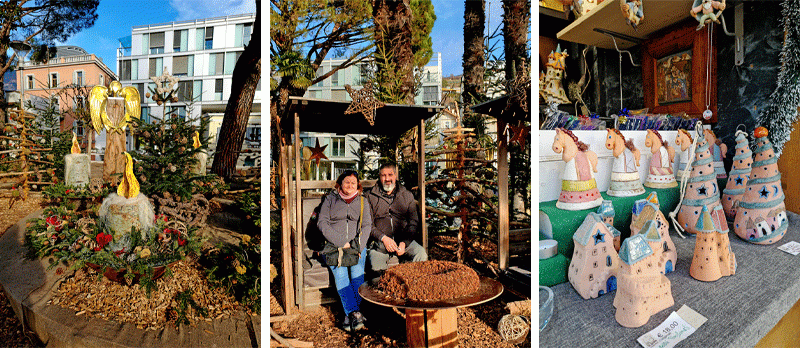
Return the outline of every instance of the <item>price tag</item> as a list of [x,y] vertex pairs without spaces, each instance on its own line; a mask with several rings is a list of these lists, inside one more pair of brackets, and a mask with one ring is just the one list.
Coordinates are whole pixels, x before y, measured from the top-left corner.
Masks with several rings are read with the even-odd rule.
[[796,256],[796,255],[800,254],[800,243],[799,243],[795,241],[792,241],[778,247],[778,249],[784,251],[788,253]]
[[657,327],[641,336],[636,340],[645,348],[669,348],[673,347],[679,342],[683,340],[696,331],[697,328],[688,323],[689,322],[677,313],[681,312],[692,317],[687,320],[691,321],[698,327],[705,322],[705,318],[684,305],[679,311],[671,313],[669,317],[661,324]]

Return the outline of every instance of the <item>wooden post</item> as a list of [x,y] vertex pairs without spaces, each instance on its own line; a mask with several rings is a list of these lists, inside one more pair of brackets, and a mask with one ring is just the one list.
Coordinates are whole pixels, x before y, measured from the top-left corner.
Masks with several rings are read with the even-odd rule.
[[406,309],[407,346],[411,347],[426,347],[435,348],[456,347],[458,343],[457,318],[457,308],[447,308],[449,309],[431,310],[418,310]]
[[423,248],[427,251],[428,249],[428,234],[426,214],[425,175],[425,119],[420,120],[418,135],[418,176],[419,198],[420,218]]
[[497,118],[498,145],[497,156],[499,201],[498,212],[498,263],[501,270],[508,268],[509,262],[509,218],[508,171],[507,142],[506,123],[503,119]]
[[282,233],[281,237],[282,259],[282,288],[284,300],[285,311],[287,315],[293,314],[297,308],[295,302],[295,291],[292,280],[294,272],[292,266],[292,248],[290,218],[291,211],[289,208],[289,201],[291,197],[289,190],[289,176],[288,172],[289,162],[288,158],[291,147],[289,146],[281,145],[280,158],[280,178],[281,208],[281,219]]
[[303,239],[302,212],[302,192],[300,187],[302,168],[302,163],[300,146],[301,142],[299,136],[300,120],[299,115],[296,111],[294,114],[294,145],[295,159],[294,163],[295,179],[295,205],[294,209],[295,215],[295,241],[294,245],[296,277],[295,281],[297,302],[300,309],[305,309],[305,300],[303,284],[303,269],[302,264],[303,248],[302,243]]

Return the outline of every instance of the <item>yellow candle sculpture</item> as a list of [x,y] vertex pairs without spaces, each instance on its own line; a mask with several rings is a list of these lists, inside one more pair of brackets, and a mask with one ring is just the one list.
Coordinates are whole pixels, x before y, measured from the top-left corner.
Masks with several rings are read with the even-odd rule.
[[126,163],[123,178],[118,187],[117,194],[120,196],[127,198],[132,198],[138,196],[140,190],[140,186],[133,172],[133,160],[128,152],[124,152]]

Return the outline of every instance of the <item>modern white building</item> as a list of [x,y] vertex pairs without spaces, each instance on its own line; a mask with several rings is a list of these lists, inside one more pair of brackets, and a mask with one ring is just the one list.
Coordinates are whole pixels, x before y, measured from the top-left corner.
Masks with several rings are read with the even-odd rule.
[[[215,148],[217,138],[231,90],[232,73],[236,62],[250,40],[256,13],[211,18],[134,26],[129,37],[121,38],[117,56],[117,73],[123,86],[134,85],[142,96],[142,119],[150,123],[153,117],[162,118],[164,108],[145,95],[156,86],[150,77],[160,76],[165,70],[179,79],[177,94],[179,101],[168,105],[176,108],[179,116],[197,119],[202,115],[209,115],[211,119],[209,131],[211,149]],[[261,102],[262,93],[260,82],[254,98],[243,151],[238,167],[245,165],[257,165],[260,146]],[[247,150],[253,154],[247,156]]]
[[[335,180],[341,172],[347,169],[365,169],[358,166],[359,158],[356,154],[360,148],[359,142],[367,135],[340,135],[321,133],[309,133],[301,132],[300,136],[305,147],[315,147],[317,139],[321,147],[328,145],[324,152],[329,160],[322,160],[318,168],[314,162],[310,168],[305,168],[309,175],[308,180]],[[356,90],[361,89],[368,78],[371,69],[370,62],[363,62],[338,71],[328,78],[309,87],[303,97],[311,98],[348,101],[352,101],[344,86],[349,85]],[[415,105],[437,105],[442,97],[442,66],[441,53],[434,53],[432,59],[421,71],[421,86],[415,98]],[[323,61],[317,72],[317,77],[329,72],[334,68],[345,62],[345,59],[329,59]],[[377,167],[373,164],[377,158],[376,154],[370,153],[366,162],[373,170]]]

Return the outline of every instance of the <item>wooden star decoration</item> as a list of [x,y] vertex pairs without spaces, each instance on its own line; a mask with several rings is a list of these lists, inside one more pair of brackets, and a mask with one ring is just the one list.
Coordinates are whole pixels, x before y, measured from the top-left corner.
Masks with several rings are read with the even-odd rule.
[[530,131],[530,127],[526,126],[524,121],[520,121],[517,125],[508,125],[508,129],[511,133],[511,138],[509,141],[510,144],[516,143],[522,148],[524,148],[527,139]]
[[375,99],[371,83],[366,83],[363,88],[359,90],[355,90],[349,85],[344,85],[352,100],[352,101],[346,110],[344,114],[362,113],[371,126],[374,126],[375,109],[385,106],[385,104]]
[[318,168],[319,164],[319,163],[321,159],[328,159],[324,153],[324,151],[328,145],[320,146],[318,139],[315,139],[316,143],[315,147],[311,148],[309,148],[312,152],[311,156],[309,157],[309,161],[316,160],[316,164]]
[[516,103],[521,110],[527,113],[529,112],[528,102],[531,82],[530,71],[524,60],[514,78],[508,81],[508,86],[509,96],[505,110],[510,110]]

